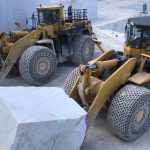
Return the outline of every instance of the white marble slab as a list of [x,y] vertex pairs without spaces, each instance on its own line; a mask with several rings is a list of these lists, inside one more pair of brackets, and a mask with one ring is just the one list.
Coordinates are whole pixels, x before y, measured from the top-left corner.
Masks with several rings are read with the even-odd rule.
[[66,95],[63,90],[58,88],[38,87],[0,87],[0,150],[79,150],[80,147],[84,139],[86,127],[85,121],[86,113],[80,106]]

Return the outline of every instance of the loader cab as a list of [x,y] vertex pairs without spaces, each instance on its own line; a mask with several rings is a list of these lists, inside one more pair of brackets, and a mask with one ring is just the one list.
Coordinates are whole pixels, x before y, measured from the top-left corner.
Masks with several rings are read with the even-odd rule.
[[141,17],[131,18],[129,19],[125,28],[125,37],[126,39],[124,47],[124,53],[127,54],[125,55],[130,54],[134,56],[137,56],[143,53],[150,55],[150,16],[145,16],[147,17]]
[[62,6],[58,7],[47,7],[41,6],[37,8],[38,20],[38,24],[41,25],[49,25],[58,26],[60,28],[62,23],[63,13],[63,8]]

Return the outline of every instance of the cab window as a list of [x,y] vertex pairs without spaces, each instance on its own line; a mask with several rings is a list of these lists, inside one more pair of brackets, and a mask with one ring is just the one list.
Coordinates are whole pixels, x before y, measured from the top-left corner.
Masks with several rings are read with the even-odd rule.
[[52,11],[46,10],[42,11],[40,11],[38,12],[39,24],[43,24],[42,23],[50,25],[56,24],[58,21],[57,15],[57,11],[55,10],[50,10]]

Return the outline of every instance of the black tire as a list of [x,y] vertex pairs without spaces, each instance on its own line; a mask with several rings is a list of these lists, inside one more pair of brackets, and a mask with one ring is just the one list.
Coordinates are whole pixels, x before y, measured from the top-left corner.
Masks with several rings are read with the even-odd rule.
[[50,81],[54,76],[56,72],[57,68],[57,62],[56,57],[54,52],[48,48],[43,46],[34,46],[30,47],[26,50],[23,53],[19,61],[19,69],[20,73],[24,80],[25,80],[29,83],[33,85],[38,86],[46,83]]
[[64,90],[67,95],[70,95],[70,93],[76,81],[79,76],[79,68],[78,67],[76,68],[70,73],[65,81],[64,86]]
[[148,129],[150,125],[150,90],[146,89],[146,88],[134,85],[127,85],[120,90],[113,99],[110,105],[108,112],[108,120],[110,127],[115,135],[126,141],[132,141],[138,138],[144,134]]
[[[65,81],[64,86],[64,90],[67,95],[70,95],[72,89],[74,85],[77,80],[77,79],[79,76],[79,68],[78,67],[76,68],[70,73]],[[79,96],[74,100],[82,107],[83,107],[82,101],[81,100]]]
[[87,35],[81,35],[83,36],[78,36],[74,39],[73,44],[73,55],[71,56],[71,60],[73,63],[74,64],[78,66],[78,65],[82,64],[86,64],[91,60],[93,59],[94,55],[94,42],[93,42],[91,37]]

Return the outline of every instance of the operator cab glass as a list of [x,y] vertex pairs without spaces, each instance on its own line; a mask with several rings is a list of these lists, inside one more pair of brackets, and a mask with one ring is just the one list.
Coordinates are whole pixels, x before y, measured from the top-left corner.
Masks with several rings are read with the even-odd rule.
[[150,47],[150,30],[144,30],[141,28],[139,28],[133,25],[129,24],[127,24],[126,29],[126,44],[133,48],[138,48],[143,49],[148,47],[149,45]]
[[127,24],[125,30],[125,34],[126,44],[130,44],[131,42],[131,37],[132,33],[131,35],[132,30],[132,26],[129,24]]
[[126,37],[125,35],[126,41],[126,45],[132,48],[143,49],[148,49],[146,48],[150,46],[150,16],[145,16],[147,17],[139,17],[131,18],[129,19],[125,29],[126,33],[125,32]]
[[127,24],[126,29],[126,44],[132,47],[136,48],[140,48],[141,47],[141,43],[142,33],[140,29],[133,25],[129,24]]
[[55,10],[39,10],[38,13],[38,18],[39,24],[44,24],[53,25],[57,23],[58,23],[57,11]]

